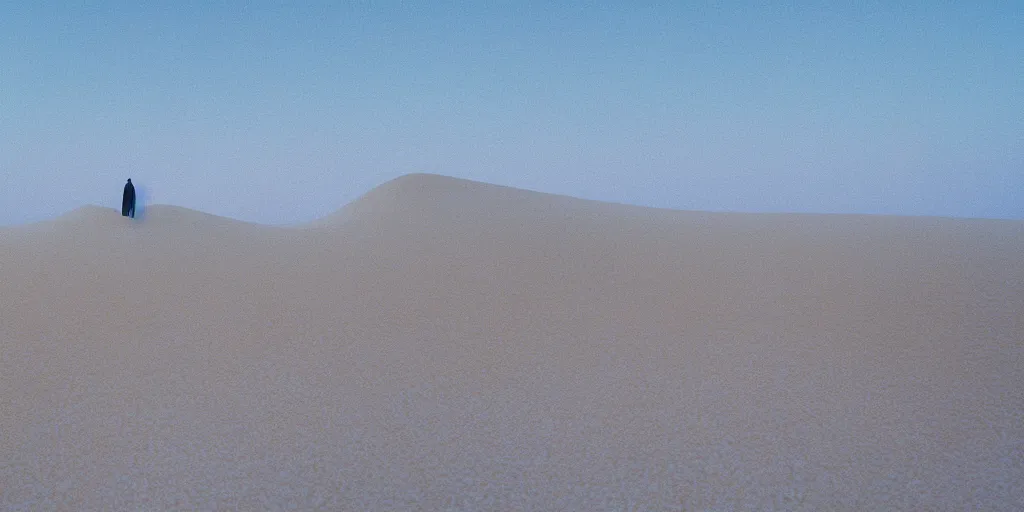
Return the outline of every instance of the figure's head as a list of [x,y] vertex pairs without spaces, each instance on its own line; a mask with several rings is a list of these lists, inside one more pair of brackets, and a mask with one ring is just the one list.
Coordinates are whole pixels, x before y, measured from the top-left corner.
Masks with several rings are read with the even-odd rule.
[[130,178],[126,181],[129,183],[131,183],[131,179]]

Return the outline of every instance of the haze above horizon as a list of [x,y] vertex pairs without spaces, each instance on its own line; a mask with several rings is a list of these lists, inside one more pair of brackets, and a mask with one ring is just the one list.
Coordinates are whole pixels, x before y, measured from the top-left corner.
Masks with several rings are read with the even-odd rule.
[[47,219],[86,204],[118,206],[123,180],[133,178],[143,203],[166,203],[251,222],[286,225],[323,217],[390,179],[409,173],[425,172],[583,198],[674,209],[763,212],[869,213],[1024,219],[1024,4],[1012,2],[894,7],[882,2],[840,7],[792,2],[765,7],[683,6],[661,1],[640,7],[618,2],[491,4],[415,2],[313,2],[298,6],[258,1],[242,6],[196,2],[100,2],[59,5],[0,5],[0,54],[5,70],[0,85],[0,206],[0,226]]

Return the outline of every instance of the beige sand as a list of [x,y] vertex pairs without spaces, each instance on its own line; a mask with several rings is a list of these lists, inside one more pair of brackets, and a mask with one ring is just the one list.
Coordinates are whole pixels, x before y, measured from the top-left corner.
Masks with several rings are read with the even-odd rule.
[[153,206],[134,222],[107,208],[85,207],[48,223],[0,229],[0,510],[305,509],[344,510],[1013,510],[1024,506],[1024,222],[859,216],[722,214],[658,210],[591,202],[428,175],[412,175],[383,185],[331,217],[295,228],[257,226],[169,206]]

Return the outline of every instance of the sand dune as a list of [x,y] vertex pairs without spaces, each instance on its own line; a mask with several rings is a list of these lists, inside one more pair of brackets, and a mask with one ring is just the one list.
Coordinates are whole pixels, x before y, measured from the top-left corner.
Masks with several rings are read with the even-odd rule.
[[143,219],[127,220],[111,209],[87,206],[48,222],[0,230],[0,510],[244,509],[415,510],[1021,510],[1024,499],[1024,222],[841,215],[761,215],[671,211],[600,203],[430,175],[411,175],[389,182],[321,221],[290,228],[255,225],[170,206],[151,206]]

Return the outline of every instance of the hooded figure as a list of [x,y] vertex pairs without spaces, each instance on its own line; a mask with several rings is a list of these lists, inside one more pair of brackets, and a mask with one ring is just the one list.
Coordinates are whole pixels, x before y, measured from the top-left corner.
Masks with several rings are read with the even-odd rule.
[[134,218],[136,197],[135,196],[135,190],[130,178],[128,179],[124,188],[122,206],[122,215]]

